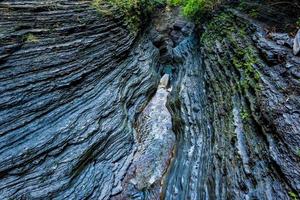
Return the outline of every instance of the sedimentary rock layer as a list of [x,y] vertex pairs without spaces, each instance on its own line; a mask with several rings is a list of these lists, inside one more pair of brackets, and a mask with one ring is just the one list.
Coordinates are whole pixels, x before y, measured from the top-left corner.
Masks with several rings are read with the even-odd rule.
[[[264,25],[254,21],[235,11],[227,11],[219,14],[204,26],[199,49],[187,42],[184,47],[178,47],[178,52],[184,59],[179,68],[178,79],[175,85],[174,95],[170,102],[170,107],[173,112],[175,128],[178,139],[177,148],[175,159],[169,173],[165,199],[296,199],[299,194],[300,167],[299,163],[300,129],[299,107],[300,91],[299,73],[300,58],[293,55],[289,35],[272,33],[268,35],[263,29]],[[196,52],[201,48],[201,53]]]
[[133,125],[135,116],[146,104],[150,95],[155,91],[159,79],[153,69],[156,64],[158,52],[147,38],[141,40],[137,45],[133,45],[135,37],[123,24],[122,16],[102,17],[91,5],[89,1],[1,1],[0,6],[1,45],[0,88],[0,199],[108,199],[112,195],[119,192],[119,186],[132,159],[134,138]]
[[138,117],[135,127],[135,138],[136,150],[134,154],[132,162],[123,181],[122,188],[122,192],[113,199],[147,199],[151,200],[160,199],[162,192],[162,187],[164,174],[167,172],[172,155],[175,142],[175,136],[172,127],[172,123],[171,116],[166,106],[167,98],[171,89],[172,88],[168,88],[169,75],[165,74],[162,78],[155,94],[149,103]]
[[[179,199],[298,199],[300,191],[300,96],[300,58],[292,53],[293,44],[289,35],[284,33],[264,32],[268,25],[257,22],[234,10],[227,10],[217,13],[215,17],[204,23],[201,34],[194,32],[194,25],[181,18],[177,10],[160,10],[146,29],[138,36],[128,29],[122,15],[116,11],[114,15],[101,15],[90,1],[48,0],[12,1],[0,2],[0,199]],[[160,87],[158,74],[164,75]],[[166,84],[165,77],[170,77],[170,82]]]
[[[300,58],[293,55],[291,46],[287,45],[290,41],[280,42],[275,38],[287,38],[284,34],[273,33],[269,35],[263,30],[264,24],[260,24],[237,12],[236,11],[221,14],[208,25],[207,33],[203,37],[205,57],[205,65],[207,73],[207,86],[212,105],[211,110],[215,134],[214,143],[214,152],[218,156],[214,157],[213,165],[217,170],[213,172],[215,179],[216,197],[230,198],[287,199],[299,194],[300,167],[299,162],[299,138],[300,130],[299,101],[300,89],[299,75]],[[219,28],[221,22],[227,28]],[[208,37],[215,36],[215,42]],[[212,57],[208,52],[214,52]]]

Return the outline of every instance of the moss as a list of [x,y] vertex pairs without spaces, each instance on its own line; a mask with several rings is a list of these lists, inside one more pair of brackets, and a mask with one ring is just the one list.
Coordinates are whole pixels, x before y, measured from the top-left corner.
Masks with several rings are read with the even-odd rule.
[[104,16],[111,16],[113,15],[112,11],[108,9],[104,9],[102,6],[101,1],[97,0],[93,0],[91,4],[91,5],[94,9],[98,11],[98,13],[99,13]]
[[291,200],[299,200],[298,196],[297,195],[297,194],[292,191],[288,192],[289,195]]
[[241,92],[244,88],[244,90],[248,90],[249,88],[249,80],[248,79],[244,79],[240,81],[240,90]]
[[243,10],[247,8],[247,3],[243,0],[241,0],[239,5],[238,8],[242,10]]
[[252,47],[248,47],[245,49],[238,49],[238,51],[236,55],[235,54],[232,60],[233,60],[233,65],[238,69],[242,71],[244,75],[244,83],[243,85],[245,89],[248,89],[249,85],[252,81],[252,85],[259,88],[260,73],[256,70],[254,66],[258,64],[259,62],[256,55],[253,50]]
[[250,115],[248,111],[244,109],[243,109],[241,113],[241,118],[244,120],[248,120],[250,117]]
[[297,29],[298,28],[300,28],[300,16],[296,22]]
[[249,15],[253,18],[257,18],[259,14],[258,10],[256,9],[251,9],[249,13]]
[[24,36],[26,37],[23,38],[24,42],[29,43],[37,43],[39,41],[37,37],[31,33],[28,34]]
[[300,157],[300,148],[298,148],[297,152],[296,152],[299,157]]
[[[225,55],[221,55],[220,54],[221,58],[217,60],[220,65],[229,67],[230,65],[235,67],[239,72],[240,70],[242,76],[241,81],[237,84],[237,88],[247,90],[251,87],[256,90],[260,90],[260,73],[256,69],[260,64],[261,62],[256,49],[250,41],[247,30],[248,28],[247,24],[241,24],[237,25],[234,18],[233,14],[223,12],[211,20],[211,21],[206,27],[206,31],[202,34],[201,39],[201,43],[208,49],[212,51],[217,48],[215,40],[222,41],[223,47],[226,48]],[[230,47],[230,51],[226,50]],[[231,61],[228,64],[227,60]]]
[[225,39],[226,37],[228,32],[232,30],[232,27],[230,26],[226,26],[226,24],[229,24],[231,19],[231,17],[229,14],[221,13],[218,17],[214,18],[208,25],[207,23],[207,30],[202,34],[201,39],[201,43],[208,47],[212,47],[215,45],[215,41],[217,40],[222,41],[224,37]]

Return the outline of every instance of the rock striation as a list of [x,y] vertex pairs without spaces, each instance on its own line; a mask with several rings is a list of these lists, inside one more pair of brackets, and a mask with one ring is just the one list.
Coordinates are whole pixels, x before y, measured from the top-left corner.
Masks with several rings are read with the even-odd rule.
[[[205,25],[200,40],[200,44],[196,44],[192,38],[176,48],[178,55],[182,58],[178,68],[179,72],[170,103],[170,107],[173,112],[177,141],[176,155],[168,176],[165,199],[297,199],[299,195],[300,166],[299,161],[300,131],[299,98],[300,84],[299,80],[300,58],[293,55],[292,47],[283,42],[278,42],[279,33],[276,37],[270,37],[265,30],[265,26],[234,10],[228,10],[219,13]],[[281,41],[285,40],[285,35],[281,34]]]
[[103,15],[93,5],[91,1],[59,0],[27,0],[21,1],[5,0],[0,2],[0,199],[115,199],[164,199],[171,200],[196,199],[298,199],[300,191],[300,57],[293,53],[293,39],[286,33],[267,32],[268,23],[255,20],[242,12],[231,9],[223,9],[202,24],[201,33],[197,32],[194,24],[181,17],[178,9],[162,9],[153,16],[153,20],[146,29],[138,35],[132,32],[121,14]]
[[300,50],[300,31],[299,29],[294,39],[293,50],[294,55],[295,55],[299,54]]
[[46,1],[1,1],[0,6],[1,15],[0,20],[1,33],[0,58],[0,136],[0,199],[109,199],[111,195],[118,193],[118,188],[132,159],[134,140],[134,130],[133,126],[136,114],[142,110],[151,95],[156,89],[159,79],[153,68],[157,62],[158,52],[147,38],[142,39],[135,45],[136,36],[128,31],[122,20],[122,16],[102,16],[91,6],[90,1]]
[[162,187],[164,175],[167,172],[175,143],[175,136],[172,127],[171,115],[166,107],[167,99],[170,89],[168,87],[169,75],[165,74],[161,79],[159,86],[154,96],[137,119],[135,129],[136,130],[135,137],[136,150],[134,154],[131,166],[129,168],[122,185],[123,190],[121,194],[112,199],[150,199],[148,200],[160,199],[162,191]]

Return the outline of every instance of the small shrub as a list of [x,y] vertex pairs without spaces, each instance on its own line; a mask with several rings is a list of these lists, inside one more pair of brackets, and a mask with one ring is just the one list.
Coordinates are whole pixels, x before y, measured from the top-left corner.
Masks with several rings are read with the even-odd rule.
[[219,5],[222,3],[222,0],[169,0],[169,2],[171,2],[176,5],[181,5],[183,8],[183,13],[185,16],[195,20],[198,19],[205,14],[213,10]]

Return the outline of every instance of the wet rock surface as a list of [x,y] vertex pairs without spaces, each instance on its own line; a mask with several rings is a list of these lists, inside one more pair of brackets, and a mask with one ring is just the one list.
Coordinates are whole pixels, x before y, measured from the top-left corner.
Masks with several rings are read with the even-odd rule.
[[121,15],[103,16],[91,5],[91,1],[4,1],[0,2],[0,199],[202,199],[298,199],[300,191],[300,80],[300,58],[293,53],[293,39],[286,33],[267,32],[263,23],[253,20],[249,16],[235,10],[225,10],[203,24],[203,30],[198,41],[199,33],[195,33],[194,25],[181,17],[176,9],[160,10],[147,29],[138,37],[128,29]]

